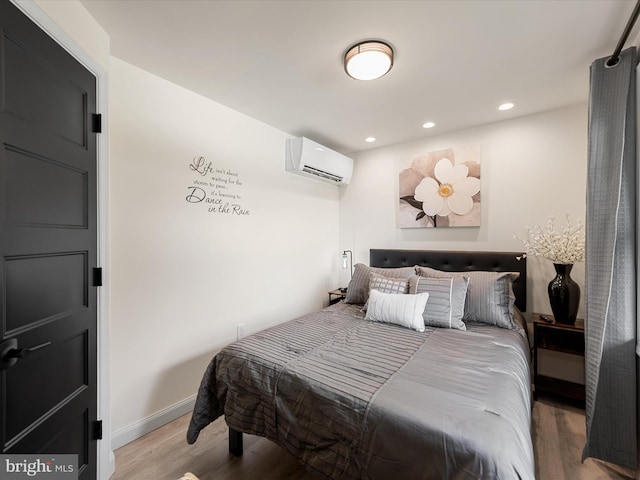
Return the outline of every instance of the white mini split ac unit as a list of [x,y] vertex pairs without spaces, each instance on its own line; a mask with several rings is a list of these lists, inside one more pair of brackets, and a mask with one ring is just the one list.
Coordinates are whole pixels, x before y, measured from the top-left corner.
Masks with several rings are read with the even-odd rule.
[[348,184],[351,179],[353,168],[353,159],[332,150],[304,137],[286,140],[286,151],[285,170],[291,172],[317,179],[337,185]]

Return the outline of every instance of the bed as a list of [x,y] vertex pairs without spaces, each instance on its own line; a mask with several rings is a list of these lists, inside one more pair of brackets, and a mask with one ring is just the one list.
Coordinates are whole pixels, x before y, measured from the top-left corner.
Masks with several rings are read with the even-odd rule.
[[187,434],[187,441],[194,444],[200,431],[223,414],[229,429],[230,452],[242,455],[242,433],[264,436],[283,447],[312,470],[329,479],[535,479],[531,427],[530,350],[522,312],[526,310],[526,261],[513,252],[458,252],[372,249],[369,265],[357,264],[344,301],[232,343],[214,357],[204,373]]

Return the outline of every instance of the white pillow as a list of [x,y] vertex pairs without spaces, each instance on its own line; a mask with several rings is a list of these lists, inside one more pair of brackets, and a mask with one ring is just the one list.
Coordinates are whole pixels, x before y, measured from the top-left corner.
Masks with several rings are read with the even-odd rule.
[[425,327],[423,315],[429,296],[428,292],[413,295],[386,293],[371,289],[370,293],[368,307],[365,319],[371,321],[395,324],[421,332],[425,332]]

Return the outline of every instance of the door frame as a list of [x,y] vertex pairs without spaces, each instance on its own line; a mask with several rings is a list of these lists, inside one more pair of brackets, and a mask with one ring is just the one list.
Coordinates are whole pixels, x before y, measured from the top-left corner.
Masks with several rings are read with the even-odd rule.
[[109,289],[108,200],[108,117],[107,113],[108,99],[108,73],[65,31],[32,0],[9,0],[96,77],[96,111],[102,115],[102,131],[97,137],[97,238],[97,267],[103,267],[103,286],[98,288],[97,295],[97,418],[103,422],[103,438],[97,442],[97,479],[108,480],[115,470],[115,458],[111,445],[111,424],[109,368]]

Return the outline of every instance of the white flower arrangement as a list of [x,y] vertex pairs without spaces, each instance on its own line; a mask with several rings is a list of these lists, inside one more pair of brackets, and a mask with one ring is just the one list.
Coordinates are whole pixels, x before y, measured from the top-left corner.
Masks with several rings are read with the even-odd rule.
[[573,264],[584,261],[585,257],[585,244],[584,225],[581,221],[576,224],[572,224],[568,215],[566,216],[567,224],[559,233],[555,229],[555,219],[552,215],[549,219],[545,228],[538,226],[534,227],[530,226],[526,228],[527,237],[523,239],[518,237],[514,237],[522,242],[525,248],[525,253],[521,258],[528,256],[541,256],[549,260],[555,264]]

